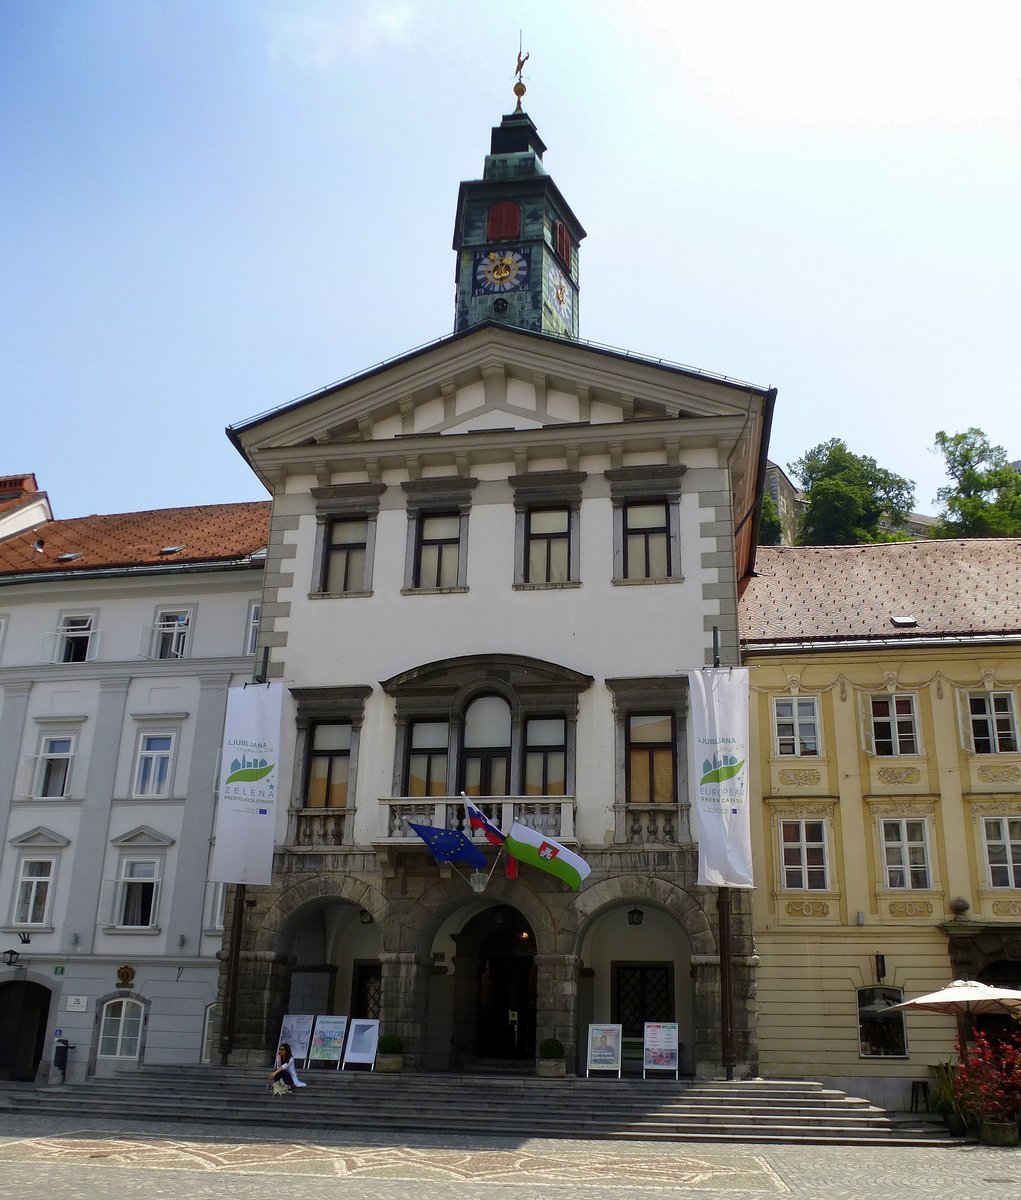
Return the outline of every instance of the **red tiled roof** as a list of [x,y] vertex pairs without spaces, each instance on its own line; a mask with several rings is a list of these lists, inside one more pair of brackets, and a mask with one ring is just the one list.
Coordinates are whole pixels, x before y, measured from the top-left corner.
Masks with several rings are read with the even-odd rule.
[[34,474],[28,474],[0,475],[0,517],[5,513],[13,511],[31,500],[39,497],[37,482]]
[[[49,521],[0,541],[0,575],[90,570],[108,568],[228,561],[244,557],[262,549],[267,545],[271,502],[254,502],[165,509]],[[176,553],[160,553],[164,548],[181,547]],[[79,556],[60,561],[61,554]]]
[[[984,636],[1021,633],[1021,539],[961,539],[819,547],[758,547],[755,576],[745,586],[739,606],[742,641],[747,643],[881,639],[909,642],[914,639],[950,636]],[[895,626],[892,617],[913,617],[915,625]]]

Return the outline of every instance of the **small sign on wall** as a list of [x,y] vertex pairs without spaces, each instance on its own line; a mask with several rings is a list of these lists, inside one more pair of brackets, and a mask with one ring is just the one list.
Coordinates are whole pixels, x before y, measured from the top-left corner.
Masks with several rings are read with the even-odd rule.
[[66,1009],[69,1011],[83,1012],[87,1011],[88,1005],[88,996],[68,996],[66,999]]
[[54,976],[63,976],[65,973],[65,967],[62,965],[56,965],[53,970]]

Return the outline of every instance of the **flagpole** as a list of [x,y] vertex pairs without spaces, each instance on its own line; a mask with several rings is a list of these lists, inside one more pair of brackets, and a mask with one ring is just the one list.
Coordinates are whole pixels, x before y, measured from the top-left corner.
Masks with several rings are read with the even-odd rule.
[[[733,1080],[735,1063],[733,1016],[734,999],[732,945],[731,899],[729,888],[722,886],[717,889],[717,907],[718,911],[721,1001],[720,1007],[722,1063],[726,1080]],[[713,665],[716,670],[720,667],[720,627],[713,625]]]

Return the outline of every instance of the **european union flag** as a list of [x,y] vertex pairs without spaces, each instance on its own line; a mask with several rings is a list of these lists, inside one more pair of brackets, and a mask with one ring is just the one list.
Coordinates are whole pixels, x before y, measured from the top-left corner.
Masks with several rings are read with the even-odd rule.
[[483,870],[487,865],[486,855],[466,837],[462,832],[421,825],[408,821],[407,823],[431,850],[436,860],[441,863],[457,863]]

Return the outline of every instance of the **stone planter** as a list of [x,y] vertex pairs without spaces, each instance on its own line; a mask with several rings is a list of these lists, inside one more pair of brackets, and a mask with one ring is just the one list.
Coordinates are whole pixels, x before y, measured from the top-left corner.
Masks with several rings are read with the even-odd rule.
[[998,1146],[1019,1146],[1019,1130],[1017,1120],[995,1117],[983,1116],[980,1128],[979,1139],[983,1144]]
[[564,1059],[543,1059],[541,1058],[537,1060],[537,1076],[541,1078],[562,1078],[566,1077],[566,1065]]
[[403,1055],[400,1053],[377,1053],[375,1061],[375,1071],[382,1073],[401,1073],[403,1065]]
[[953,1112],[943,1113],[943,1120],[946,1128],[952,1136],[962,1138],[967,1136],[967,1123],[963,1115]]

